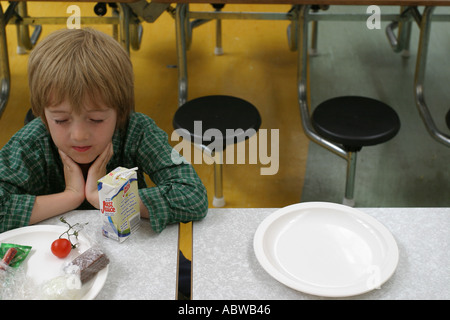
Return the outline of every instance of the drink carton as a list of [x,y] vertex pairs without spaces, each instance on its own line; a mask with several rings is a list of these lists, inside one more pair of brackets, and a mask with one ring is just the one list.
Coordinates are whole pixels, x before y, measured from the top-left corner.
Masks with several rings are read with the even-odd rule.
[[136,231],[140,223],[140,205],[137,182],[137,176],[136,172],[137,168],[130,169],[118,167],[104,177],[98,180],[98,188],[100,211],[102,218],[102,229],[103,235],[121,242],[125,241],[130,235]]

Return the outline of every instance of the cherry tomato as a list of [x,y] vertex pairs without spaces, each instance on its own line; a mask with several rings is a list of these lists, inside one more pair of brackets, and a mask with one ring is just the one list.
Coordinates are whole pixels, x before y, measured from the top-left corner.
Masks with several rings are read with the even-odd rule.
[[60,258],[64,258],[68,256],[72,248],[71,242],[67,239],[61,238],[54,241],[51,246],[51,250],[54,255]]

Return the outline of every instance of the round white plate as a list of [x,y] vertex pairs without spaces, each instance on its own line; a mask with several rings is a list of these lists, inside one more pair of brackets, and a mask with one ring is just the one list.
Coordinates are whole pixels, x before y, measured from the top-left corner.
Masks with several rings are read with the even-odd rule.
[[254,251],[259,262],[270,275],[283,284],[296,290],[309,294],[327,297],[343,297],[361,294],[379,287],[391,277],[397,267],[398,259],[398,249],[397,244],[391,233],[382,224],[372,217],[356,209],[346,206],[332,203],[320,202],[307,202],[293,205],[280,209],[271,214],[259,225],[254,237]]
[[[91,247],[89,240],[80,233],[78,237],[78,246],[65,258],[61,259],[53,255],[51,251],[51,243],[67,230],[67,226],[45,225],[34,225],[11,230],[0,234],[0,243],[10,243],[31,246],[32,248],[27,258],[19,268],[26,267],[26,276],[34,281],[37,286],[57,277],[64,275],[63,266]],[[82,299],[87,300],[94,299],[102,288],[106,280],[108,272],[108,265],[106,268],[97,273],[95,277],[82,286]]]

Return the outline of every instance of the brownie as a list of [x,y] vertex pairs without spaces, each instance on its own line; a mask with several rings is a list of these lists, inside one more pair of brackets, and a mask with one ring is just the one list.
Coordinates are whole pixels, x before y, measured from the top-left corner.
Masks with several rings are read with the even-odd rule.
[[107,256],[99,249],[94,248],[90,248],[84,252],[72,261],[70,265],[77,265],[80,269],[80,280],[83,285],[85,283],[94,277],[98,272],[106,267],[110,262]]

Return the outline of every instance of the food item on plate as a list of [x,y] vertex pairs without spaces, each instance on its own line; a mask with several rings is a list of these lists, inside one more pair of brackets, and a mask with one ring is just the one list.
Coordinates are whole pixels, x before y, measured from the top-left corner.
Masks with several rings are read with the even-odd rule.
[[106,267],[109,263],[109,259],[100,249],[96,248],[90,248],[84,252],[72,261],[69,266],[79,266],[80,277],[81,283],[84,284],[95,276],[98,272]]
[[[10,248],[9,248],[3,257],[2,262],[4,265],[9,266],[9,265],[14,257],[17,253],[18,251],[16,248],[12,247]],[[2,270],[6,270],[6,269],[1,263],[0,265],[0,269]]]
[[49,300],[70,300],[81,299],[82,293],[81,286],[77,284],[76,280],[77,280],[76,276],[71,274],[66,274],[57,277],[45,282],[39,289],[39,294],[38,299]]
[[78,246],[78,243],[72,243],[71,236],[76,236],[74,237],[78,240],[79,231],[81,231],[85,225],[89,224],[87,223],[82,224],[78,223],[72,225],[67,222],[64,217],[60,217],[60,221],[68,225],[69,228],[63,233],[58,237],[61,238],[62,238],[65,233],[67,235],[67,239],[69,240],[73,250],[74,249]]
[[[78,245],[78,243],[72,243],[71,236],[75,236],[76,240],[78,240],[79,231],[88,223],[81,224],[79,223],[72,225],[67,222],[64,217],[60,217],[60,221],[68,225],[69,228],[59,236],[59,238],[52,242],[51,246],[51,250],[54,255],[60,258],[64,258],[68,256],[71,251],[71,249],[75,249]],[[65,235],[67,235],[67,238],[61,238]]]
[[[21,293],[24,291],[20,289],[25,288],[25,280],[26,268],[18,268],[25,260],[33,247],[10,243],[1,243],[0,248],[0,300],[7,299],[17,299],[17,297],[22,298]],[[29,282],[27,282],[26,288],[31,286]]]
[[[17,268],[27,257],[30,252],[32,247],[30,246],[21,245],[9,243],[2,243],[0,246],[0,255],[5,261],[2,260],[1,264],[3,264],[3,269],[1,266],[0,268],[4,270],[5,265],[10,267]],[[11,256],[14,251],[10,251],[10,249],[16,250],[13,256]],[[8,264],[5,260],[9,260]]]
[[68,256],[72,249],[72,245],[70,241],[64,238],[60,238],[52,242],[51,249],[52,253],[56,256],[60,258],[64,258]]

